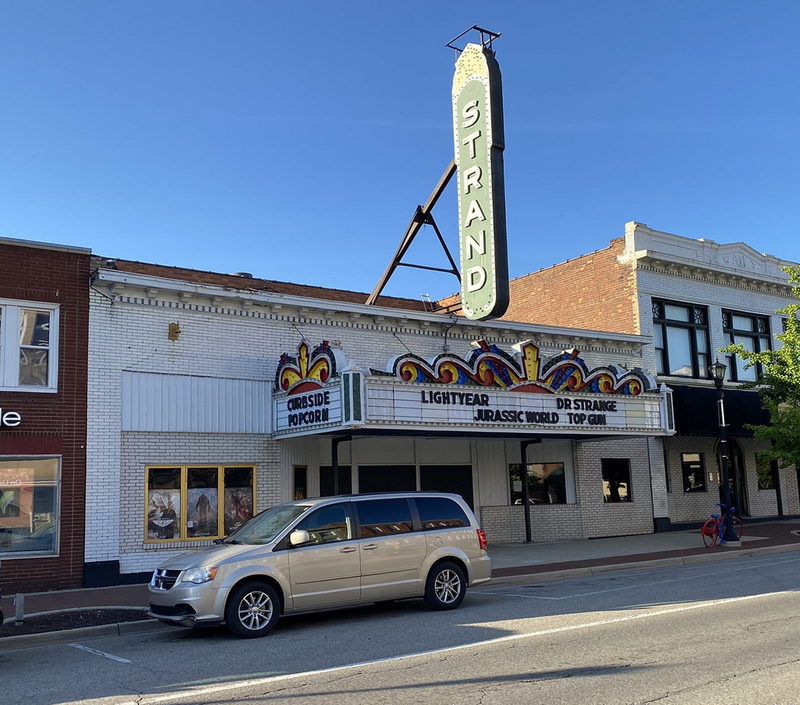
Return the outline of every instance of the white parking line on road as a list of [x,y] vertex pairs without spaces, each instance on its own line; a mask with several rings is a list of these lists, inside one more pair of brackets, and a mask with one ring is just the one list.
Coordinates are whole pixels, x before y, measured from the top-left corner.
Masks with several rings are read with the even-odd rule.
[[112,660],[122,663],[131,663],[130,660],[120,657],[77,643],[69,643],[68,646],[75,648]]
[[[648,586],[677,582],[696,581],[699,575],[693,574],[677,578],[633,583],[629,585],[579,593],[574,593],[555,596],[550,596],[516,593],[508,591],[495,591],[478,588],[481,594],[500,596],[518,597],[526,599],[558,601],[572,599],[618,591],[633,590]],[[733,571],[758,570],[767,567],[800,561],[800,558],[791,558],[783,560],[754,564],[730,567],[720,570],[711,571],[705,570],[701,573],[703,577],[729,573]]]
[[619,617],[519,634],[413,653],[328,668],[228,683],[148,697],[141,697],[134,700],[121,701],[116,705],[150,705],[193,698],[199,699],[204,696],[238,689],[256,687],[292,680],[333,673],[375,665],[400,661],[418,657],[437,655],[472,648],[492,645],[613,624],[657,617],[670,614],[724,605],[776,595],[777,593],[764,593],[716,600],[632,615],[629,614]]

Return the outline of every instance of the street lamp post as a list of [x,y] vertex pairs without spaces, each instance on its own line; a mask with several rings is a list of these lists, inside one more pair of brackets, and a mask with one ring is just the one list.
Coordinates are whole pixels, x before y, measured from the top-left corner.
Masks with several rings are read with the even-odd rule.
[[731,509],[732,501],[729,474],[729,461],[727,436],[725,416],[723,384],[727,367],[717,359],[714,363],[709,366],[709,371],[713,379],[717,392],[720,460],[721,464],[721,478],[720,501],[724,506],[724,531],[721,539],[727,542],[738,542],[739,540],[733,530]]

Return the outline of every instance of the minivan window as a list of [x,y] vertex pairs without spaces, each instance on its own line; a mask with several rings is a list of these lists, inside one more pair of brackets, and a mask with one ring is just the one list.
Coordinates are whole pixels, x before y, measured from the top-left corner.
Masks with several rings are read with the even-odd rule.
[[415,499],[423,530],[434,530],[470,526],[469,520],[460,506],[448,498],[421,497]]
[[395,534],[410,533],[413,529],[413,524],[409,504],[406,499],[381,499],[361,501],[354,503],[357,509],[360,526],[359,538],[372,538]]
[[309,509],[311,505],[276,505],[255,516],[222,540],[223,543],[242,544],[265,544],[270,542],[291,522]]
[[320,544],[348,540],[347,515],[345,505],[341,503],[323,507],[315,511],[298,524],[296,528],[307,531],[309,535],[309,544]]

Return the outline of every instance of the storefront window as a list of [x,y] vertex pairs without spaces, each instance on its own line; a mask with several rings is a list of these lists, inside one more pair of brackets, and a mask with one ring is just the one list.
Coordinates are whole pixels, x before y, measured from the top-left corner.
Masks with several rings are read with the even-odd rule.
[[[532,504],[566,504],[566,480],[563,462],[556,463],[531,463],[527,465],[528,501]],[[523,489],[520,464],[513,464],[509,466],[510,494],[512,504],[523,504]]]
[[0,556],[9,555],[15,556],[31,553],[56,554],[58,547],[57,541],[58,533],[58,493],[60,462],[59,458],[15,459],[0,459]]
[[179,466],[175,467],[147,467],[147,498],[146,541],[173,541],[185,539],[210,539],[226,535],[253,516],[253,487],[254,469],[250,466]]
[[705,472],[703,455],[699,453],[681,453],[681,461],[684,493],[701,492],[706,492],[706,487]]
[[219,498],[218,491],[218,468],[193,468],[189,467],[187,473],[187,508],[186,537],[191,538],[205,538],[218,535]]
[[601,459],[602,482],[604,501],[607,503],[632,502],[632,493],[630,473],[630,461],[627,459]]
[[224,467],[224,494],[225,502],[224,525],[223,529],[225,536],[252,517],[254,512],[254,469],[250,467]]
[[179,520],[181,509],[181,468],[148,469],[147,499],[148,503],[147,526],[148,530],[147,538],[151,540],[169,540],[181,538]]
[[762,453],[756,453],[756,457],[758,481],[758,490],[768,490],[775,489],[777,485],[778,471],[778,464],[777,460],[771,460]]

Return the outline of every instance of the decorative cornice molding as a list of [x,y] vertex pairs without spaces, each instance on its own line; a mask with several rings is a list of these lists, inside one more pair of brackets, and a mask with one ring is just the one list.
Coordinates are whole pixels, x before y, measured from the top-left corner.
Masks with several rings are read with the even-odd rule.
[[623,252],[617,257],[619,263],[683,278],[688,278],[756,291],[772,291],[775,286],[782,296],[791,291],[784,268],[798,266],[795,262],[784,260],[769,254],[759,252],[744,242],[725,243],[721,244],[707,238],[695,239],[655,230],[642,223],[632,222],[626,224]]
[[791,285],[745,276],[697,266],[692,267],[671,262],[667,262],[655,257],[644,256],[635,260],[634,265],[637,269],[664,275],[747,290],[789,298],[793,298]]
[[[399,334],[422,336],[430,338],[444,339],[446,326],[430,325],[417,327],[406,320],[404,327],[386,320],[381,324],[364,317],[356,323],[347,319],[334,320],[323,315],[300,320],[298,311],[292,308],[275,306],[269,308],[252,306],[251,302],[241,301],[233,308],[234,301],[229,301],[229,306],[220,306],[207,302],[154,299],[146,297],[144,290],[141,297],[128,293],[116,296],[115,301],[122,304],[169,309],[175,311],[189,311],[293,323],[350,329],[390,330]],[[611,340],[596,336],[538,333],[532,330],[527,337],[534,338],[541,350],[553,355],[578,346],[584,353],[605,356],[640,357],[643,345],[637,338],[629,341]],[[475,334],[482,329],[473,327],[447,331],[447,340],[470,344],[481,337]],[[501,333],[509,330],[511,340],[508,344],[516,344],[526,338],[508,329],[502,329]]]
[[[106,291],[114,300],[140,305],[199,311],[214,311],[227,315],[237,315],[295,322],[299,319],[321,325],[341,328],[394,330],[401,333],[471,341],[477,339],[505,339],[510,342],[533,338],[543,341],[544,346],[559,349],[577,346],[588,352],[608,351],[618,354],[625,350],[637,351],[650,340],[646,336],[500,321],[486,321],[477,325],[467,319],[450,314],[410,311],[310,298],[234,290],[112,270],[100,269],[93,285],[100,292]],[[118,296],[124,290],[125,297]],[[552,345],[544,341],[553,340]]]

